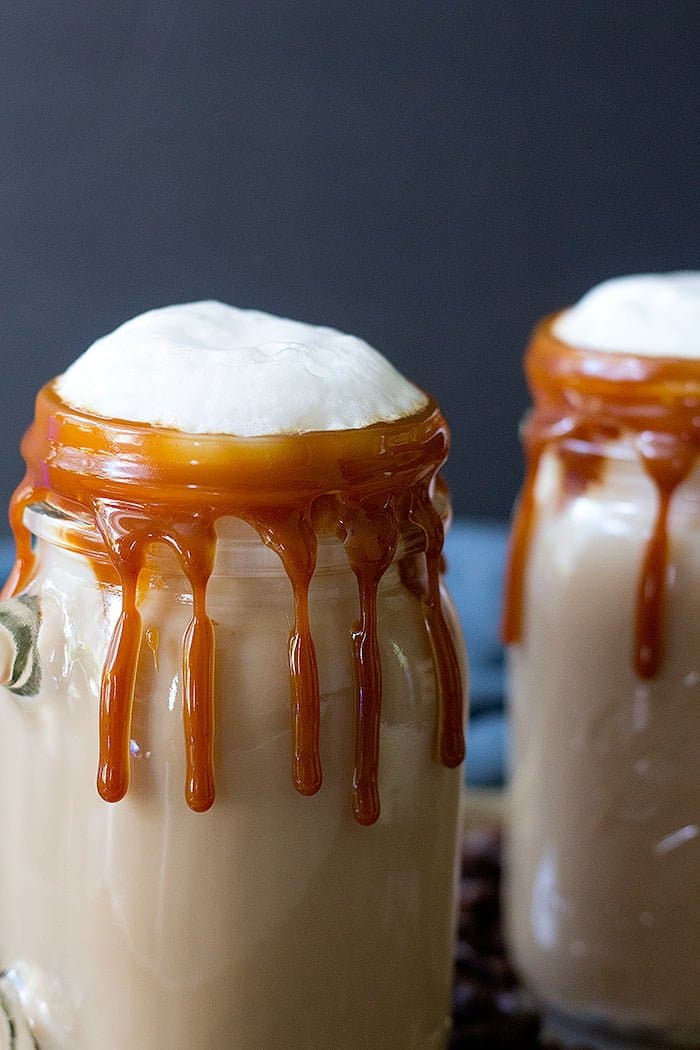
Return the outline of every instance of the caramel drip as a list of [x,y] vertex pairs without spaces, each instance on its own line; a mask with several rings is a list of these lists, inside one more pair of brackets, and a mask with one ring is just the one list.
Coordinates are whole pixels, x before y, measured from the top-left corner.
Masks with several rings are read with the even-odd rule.
[[200,514],[176,520],[164,509],[159,515],[153,506],[146,510],[136,505],[125,505],[97,499],[94,503],[95,521],[120,577],[122,589],[122,610],[113,635],[102,677],[100,707],[100,759],[97,790],[107,802],[119,801],[127,792],[129,780],[129,747],[135,680],[142,635],[142,624],[136,601],[138,578],[148,547],[155,542],[163,542],[175,551],[192,589],[193,613],[183,638],[183,724],[186,760],[185,797],[191,809],[201,812],[210,808],[215,798],[213,758],[214,714],[213,706],[214,642],[213,628],[206,611],[206,587],[213,568],[216,540],[212,519]]
[[[586,447],[571,447],[567,444],[559,444],[556,450],[557,455],[562,467],[562,502],[565,503],[585,493],[591,485],[600,481],[604,472],[605,456]],[[575,436],[585,443],[590,438],[584,428],[579,430]]]
[[[544,450],[550,443],[554,445],[562,467],[562,498],[564,502],[585,492],[589,485],[600,478],[605,458],[589,449],[586,443],[593,438],[586,426],[565,420],[558,425],[538,426],[536,420],[530,419],[522,432],[525,457],[525,479],[516,509],[509,539],[505,576],[505,592],[501,633],[504,645],[517,644],[522,638],[524,615],[525,580],[531,539],[536,521],[536,485],[539,466]],[[580,447],[571,446],[573,442],[580,442]]]
[[377,594],[380,581],[393,559],[398,540],[398,530],[392,499],[374,500],[368,499],[359,504],[339,508],[338,531],[358,586],[360,617],[352,636],[355,659],[356,685],[355,728],[355,757],[353,775],[353,810],[357,821],[363,825],[371,825],[378,819],[380,810],[378,779],[382,679],[381,662],[377,633]]
[[309,589],[316,563],[317,542],[308,511],[299,510],[290,512],[279,511],[272,525],[259,519],[251,521],[264,543],[279,555],[292,586],[294,606],[294,622],[288,645],[292,718],[292,778],[296,790],[307,796],[315,794],[321,788],[322,776],[319,739],[320,735],[320,693],[316,652],[311,633],[309,617]]
[[106,802],[116,802],[122,799],[128,790],[130,775],[130,733],[136,673],[141,643],[142,621],[136,602],[138,572],[125,569],[121,572],[122,609],[111,639],[101,679],[100,704],[100,741],[97,786],[100,795]]
[[[25,508],[40,498],[60,509],[93,520],[103,545],[86,537],[84,554],[100,563],[99,580],[120,581],[122,605],[102,673],[97,791],[108,802],[119,801],[129,788],[131,720],[143,626],[138,606],[138,581],[150,547],[160,542],[173,549],[192,590],[192,616],[183,638],[183,726],[186,760],[185,797],[192,810],[205,811],[214,803],[214,630],[206,609],[206,592],[216,553],[215,521],[224,516],[245,519],[279,556],[292,586],[294,622],[289,641],[293,784],[301,794],[312,795],[321,787],[319,680],[309,614],[309,588],[316,567],[317,532],[329,530],[341,538],[358,587],[359,619],[352,636],[356,683],[353,810],[360,824],[372,824],[379,816],[378,772],[381,707],[381,663],[378,640],[377,593],[381,578],[394,557],[400,537],[423,536],[427,573],[423,607],[434,654],[439,698],[439,753],[445,765],[457,765],[463,756],[461,679],[454,645],[441,609],[439,565],[443,541],[443,523],[429,496],[430,486],[448,451],[447,427],[434,403],[415,416],[354,431],[244,439],[215,435],[192,436],[159,428],[91,416],[64,405],[50,385],[39,393],[35,420],[22,445],[28,471],[11,504],[11,518],[17,542],[17,561],[6,590],[16,594],[29,581],[34,565],[29,532],[22,520]],[[112,570],[105,572],[104,551]]]
[[654,525],[641,563],[636,597],[633,665],[641,678],[653,678],[660,670],[663,651],[663,630],[668,554],[668,520],[673,494],[694,467],[700,447],[700,365],[698,361],[583,350],[561,343],[552,332],[554,318],[548,318],[536,331],[526,354],[526,370],[535,405],[523,432],[526,461],[525,480],[512,527],[506,577],[502,635],[505,645],[521,642],[523,633],[523,601],[528,554],[536,517],[535,485],[542,452],[550,447],[562,462],[562,497],[567,500],[586,491],[590,484],[599,480],[605,465],[605,443],[636,434],[639,459],[657,489],[658,503]]
[[501,631],[503,642],[507,645],[516,644],[521,641],[523,626],[523,616],[525,577],[531,538],[534,529],[536,505],[535,490],[538,469],[543,447],[540,443],[531,447],[525,446],[526,470],[524,483],[517,505],[509,539],[505,577],[505,593]]
[[644,468],[655,484],[658,500],[654,527],[646,547],[637,588],[635,639],[635,669],[640,678],[652,678],[657,674],[662,660],[663,632],[668,554],[668,519],[672,496],[677,487],[687,476],[695,461],[696,449],[689,445],[655,439],[647,434],[640,453]]
[[441,518],[432,501],[427,486],[422,486],[414,492],[410,510],[410,518],[421,530],[425,538],[425,551],[427,578],[427,589],[423,599],[424,616],[432,648],[438,691],[438,724],[437,741],[439,757],[443,764],[450,768],[456,767],[463,761],[465,752],[462,694],[460,686],[461,672],[454,643],[443,613],[440,591],[440,564],[444,539],[444,532]]
[[15,559],[11,572],[0,593],[0,600],[4,600],[24,590],[32,577],[36,562],[32,547],[32,539],[29,530],[25,528],[23,521],[25,511],[30,504],[39,502],[47,497],[45,491],[33,484],[28,474],[15,491],[11,500],[9,511],[9,520],[15,543]]
[[181,522],[173,543],[179,554],[183,569],[191,585],[193,601],[193,616],[186,629],[183,644],[183,723],[186,759],[186,777],[185,796],[190,809],[202,813],[213,805],[215,797],[214,746],[214,630],[206,609],[206,589],[214,564],[216,539],[212,521],[194,519],[185,526]]

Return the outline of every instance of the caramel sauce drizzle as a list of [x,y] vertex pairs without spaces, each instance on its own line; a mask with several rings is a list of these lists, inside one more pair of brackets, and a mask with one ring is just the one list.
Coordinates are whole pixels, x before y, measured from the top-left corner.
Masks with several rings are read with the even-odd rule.
[[15,542],[15,560],[9,576],[0,593],[0,601],[9,598],[25,589],[34,571],[35,559],[33,554],[31,533],[24,526],[24,514],[29,505],[47,499],[47,490],[38,484],[34,484],[27,474],[12,496],[9,511],[9,521]]
[[352,636],[355,659],[357,698],[355,713],[355,755],[353,775],[353,809],[357,822],[370,826],[379,816],[378,772],[382,677],[377,631],[377,593],[380,580],[393,559],[398,540],[398,530],[392,498],[381,498],[339,508],[338,533],[343,543],[349,564],[357,580],[360,614],[360,620],[354,625]]
[[633,434],[640,462],[657,490],[657,507],[653,529],[646,545],[637,583],[633,666],[640,679],[656,677],[662,664],[668,548],[668,516],[674,492],[690,473],[700,451],[700,361],[578,349],[558,340],[553,331],[556,316],[545,319],[535,331],[525,357],[525,369],[535,405],[522,430],[526,464],[525,480],[512,526],[507,562],[502,636],[505,644],[517,644],[523,639],[524,598],[529,548],[536,521],[536,484],[539,465],[545,449],[554,449],[562,465],[562,498],[576,497],[601,478],[605,463],[605,443]]
[[438,754],[442,763],[449,767],[457,766],[462,762],[465,752],[462,705],[452,698],[461,696],[460,684],[461,674],[457,656],[443,612],[440,593],[440,572],[444,534],[442,521],[430,496],[428,487],[424,485],[416,488],[412,495],[410,510],[410,518],[421,530],[424,536],[427,577],[427,586],[423,601],[425,619],[431,643],[438,679]]
[[521,640],[522,632],[525,578],[530,542],[535,522],[535,487],[540,460],[544,445],[540,442],[531,446],[523,434],[526,465],[525,478],[516,508],[510,533],[505,581],[505,593],[503,617],[501,633],[505,645],[517,644]]
[[277,518],[273,527],[259,519],[251,519],[263,542],[279,555],[292,586],[295,618],[288,645],[292,717],[292,778],[296,791],[310,797],[320,789],[322,781],[320,753],[320,692],[317,659],[310,627],[309,612],[309,590],[316,564],[317,542],[310,518],[310,508],[291,510],[287,517]]
[[349,565],[357,580],[359,615],[351,636],[356,681],[353,810],[358,823],[371,826],[381,813],[378,786],[382,677],[378,635],[377,593],[381,579],[394,558],[401,538],[411,538],[424,552],[426,585],[420,591],[426,627],[433,651],[438,695],[438,755],[445,766],[456,767],[464,757],[461,672],[440,599],[440,562],[445,530],[431,497],[438,470],[447,456],[450,434],[434,401],[414,416],[357,430],[245,439],[221,435],[188,435],[172,430],[93,416],[65,405],[51,383],[38,394],[35,418],[21,445],[28,473],[11,500],[10,517],[18,555],[4,592],[7,597],[26,588],[36,568],[31,536],[23,520],[26,507],[40,500],[94,522],[102,548],[86,540],[86,553],[93,558],[109,557],[109,573],[102,563],[97,579],[120,583],[121,607],[101,676],[97,789],[107,803],[121,800],[129,789],[131,720],[144,627],[138,605],[138,581],[151,545],[162,543],[174,550],[192,591],[192,615],[183,639],[183,728],[186,763],[185,797],[191,810],[205,812],[215,801],[214,736],[214,630],[206,608],[206,593],[216,554],[216,521],[223,517],[237,517],[249,523],[279,557],[291,584],[294,618],[288,646],[292,740],[292,781],[301,795],[314,795],[321,787],[319,673],[309,618],[309,590],[316,566],[317,534],[330,531],[343,543]]
[[647,545],[638,582],[635,640],[635,669],[640,678],[653,678],[658,672],[662,661],[666,582],[668,558],[668,517],[673,494],[692,469],[698,451],[691,442],[683,441],[660,441],[657,436],[650,435],[644,443],[640,442],[640,456],[646,472],[654,482],[658,493],[658,503],[653,531]]

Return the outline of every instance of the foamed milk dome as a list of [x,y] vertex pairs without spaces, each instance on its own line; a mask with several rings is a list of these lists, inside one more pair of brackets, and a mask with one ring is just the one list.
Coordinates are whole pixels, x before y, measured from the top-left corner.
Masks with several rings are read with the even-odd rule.
[[593,288],[574,306],[559,317],[554,327],[555,336],[571,345],[585,349],[634,353],[640,355],[700,358],[700,271],[682,271],[664,274],[633,275],[612,279]]
[[327,327],[319,327],[251,310],[242,310],[213,300],[156,308],[132,319],[91,345],[56,382],[60,397],[74,407],[100,415],[174,428],[191,433],[224,433],[247,437],[324,430],[354,429],[411,415],[427,405],[426,395],[401,375],[382,355],[358,338]]

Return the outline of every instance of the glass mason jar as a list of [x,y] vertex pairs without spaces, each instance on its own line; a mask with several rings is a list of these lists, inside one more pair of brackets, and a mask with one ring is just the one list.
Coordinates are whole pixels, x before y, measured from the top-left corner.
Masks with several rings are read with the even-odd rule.
[[[435,760],[435,731],[438,691],[425,585],[425,535],[417,528],[402,530],[379,580],[374,612],[382,689],[378,786],[382,810],[363,822],[352,804],[353,752],[364,714],[357,711],[358,669],[358,580],[342,543],[320,529],[306,608],[318,672],[318,728],[323,784],[295,791],[289,769],[302,698],[292,689],[294,719],[290,719],[290,666],[303,647],[299,594],[290,587],[288,555],[239,517],[218,516],[213,566],[206,593],[206,611],[213,628],[216,802],[193,805],[188,722],[183,747],[183,707],[190,671],[183,661],[183,636],[195,653],[196,585],[186,578],[178,544],[149,543],[137,570],[135,600],[140,615],[133,704],[128,735],[129,789],[115,805],[103,800],[95,786],[98,749],[114,746],[103,725],[115,700],[115,646],[126,637],[124,568],[90,514],[66,510],[65,485],[54,474],[50,493],[41,485],[23,486],[14,513],[37,539],[34,567],[6,609],[16,622],[32,612],[39,620],[30,654],[24,641],[10,689],[0,699],[0,781],[8,801],[0,882],[0,946],[5,992],[19,1003],[40,1050],[206,1050],[407,1048],[443,1048],[449,1034],[461,772]],[[462,674],[466,663],[454,610],[443,593],[445,617]],[[30,466],[44,425],[39,408],[33,434],[24,443]],[[39,458],[53,470],[69,443],[64,433],[61,448]],[[87,463],[84,418],[80,468],[96,478],[96,463]],[[114,784],[100,763],[100,793]],[[30,556],[20,527],[20,564]],[[26,690],[32,666],[42,680]]]
[[557,341],[549,319],[536,331],[525,360],[535,407],[522,428],[528,471],[512,531],[504,636],[509,644],[509,689],[513,723],[513,744],[506,910],[510,943],[517,967],[539,998],[566,1027],[630,1041],[629,1045],[698,1046],[700,1040],[700,775],[696,752],[700,731],[700,470],[696,462],[700,432],[700,363],[579,350]]

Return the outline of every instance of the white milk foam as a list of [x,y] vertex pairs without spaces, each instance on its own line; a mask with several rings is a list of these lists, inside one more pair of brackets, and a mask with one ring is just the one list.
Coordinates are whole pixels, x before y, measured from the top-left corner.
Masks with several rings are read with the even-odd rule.
[[90,346],[56,382],[59,396],[74,407],[99,415],[172,428],[191,433],[219,433],[250,436],[361,428],[379,421],[390,421],[415,413],[427,404],[426,394],[402,376],[380,353],[358,338],[327,327],[315,326],[213,301],[203,301],[155,309],[131,319]]
[[563,313],[554,326],[555,336],[571,345],[585,349],[626,352],[649,356],[700,358],[700,271],[681,271],[672,273],[632,275],[611,279],[593,288],[574,306]]

